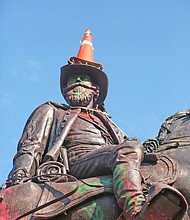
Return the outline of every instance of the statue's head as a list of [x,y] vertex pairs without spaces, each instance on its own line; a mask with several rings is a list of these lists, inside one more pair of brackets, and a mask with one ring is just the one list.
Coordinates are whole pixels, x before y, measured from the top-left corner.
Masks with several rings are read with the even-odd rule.
[[77,57],[71,57],[68,62],[69,64],[62,67],[61,70],[61,78],[60,83],[61,87],[61,91],[65,99],[70,106],[75,106],[90,107],[90,108],[102,105],[107,95],[108,83],[107,75],[102,71],[102,65],[94,62],[92,40],[91,33],[88,29],[84,35]]
[[66,87],[64,90],[64,97],[67,102],[69,105],[74,107],[75,106],[87,107],[92,108],[97,100],[99,96],[99,86],[95,84],[87,74],[81,73],[74,73],[76,74],[71,74],[71,75],[68,79]]

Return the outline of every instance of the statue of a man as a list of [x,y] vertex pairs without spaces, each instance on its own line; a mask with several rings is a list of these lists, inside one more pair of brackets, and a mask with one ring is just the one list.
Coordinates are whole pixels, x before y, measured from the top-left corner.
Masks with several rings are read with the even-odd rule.
[[120,207],[123,211],[123,215],[125,219],[141,219],[142,210],[146,210],[146,201],[142,191],[141,183],[142,179],[139,169],[143,158],[143,148],[141,142],[137,139],[129,139],[110,119],[104,108],[104,101],[107,95],[108,81],[106,74],[102,70],[102,65],[94,62],[91,36],[91,32],[87,30],[84,35],[78,55],[70,58],[69,64],[61,68],[61,90],[64,97],[68,104],[68,106],[51,102],[46,103],[38,107],[32,114],[27,122],[20,140],[18,146],[17,154],[14,158],[13,168],[9,175],[9,180],[11,180],[11,185],[19,184],[36,175],[37,171],[42,164],[48,161],[56,161],[64,164],[67,173],[74,176],[79,179],[96,176],[113,174],[114,193]]

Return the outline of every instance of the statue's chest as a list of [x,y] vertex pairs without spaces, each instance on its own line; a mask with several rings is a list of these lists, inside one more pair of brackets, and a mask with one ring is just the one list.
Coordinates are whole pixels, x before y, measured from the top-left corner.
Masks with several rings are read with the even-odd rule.
[[95,144],[102,145],[106,143],[106,141],[104,137],[107,132],[106,131],[105,127],[100,128],[99,123],[100,125],[100,123],[92,121],[87,118],[87,119],[82,118],[78,117],[72,126],[67,137],[65,141],[67,147],[68,146],[76,144]]

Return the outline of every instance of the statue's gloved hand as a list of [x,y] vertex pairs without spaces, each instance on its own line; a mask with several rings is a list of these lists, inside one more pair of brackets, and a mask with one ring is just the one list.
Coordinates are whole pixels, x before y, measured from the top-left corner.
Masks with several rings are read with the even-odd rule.
[[22,169],[18,169],[20,170],[15,171],[12,176],[11,178],[12,182],[12,185],[20,184],[24,182],[28,179],[26,173],[26,171]]

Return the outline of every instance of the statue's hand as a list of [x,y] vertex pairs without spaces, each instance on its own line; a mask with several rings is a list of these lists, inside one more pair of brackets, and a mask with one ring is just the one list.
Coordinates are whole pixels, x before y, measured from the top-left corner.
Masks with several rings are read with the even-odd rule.
[[12,179],[12,185],[19,184],[20,184],[26,181],[27,180],[26,171],[22,169],[20,169],[15,172],[14,173],[12,176],[11,181]]

